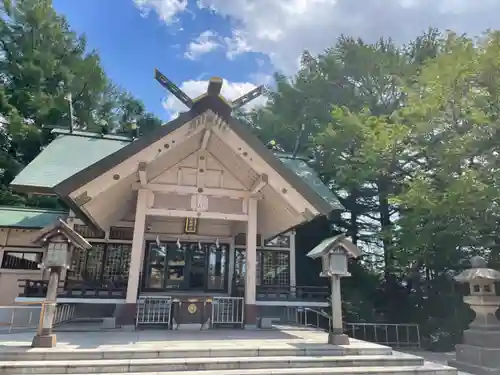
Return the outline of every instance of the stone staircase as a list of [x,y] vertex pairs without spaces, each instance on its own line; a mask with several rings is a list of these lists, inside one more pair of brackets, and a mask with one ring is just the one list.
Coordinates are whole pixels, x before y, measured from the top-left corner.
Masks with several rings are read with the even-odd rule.
[[298,344],[294,347],[280,348],[267,347],[251,348],[239,347],[215,348],[171,348],[165,347],[161,349],[143,348],[113,350],[91,349],[55,349],[51,350],[2,348],[0,352],[0,374],[10,375],[25,374],[50,374],[54,375],[67,374],[98,374],[117,375],[121,374],[152,375],[295,375],[303,374],[316,375],[323,374],[356,375],[382,374],[389,375],[456,375],[458,371],[441,365],[424,362],[422,358],[406,354],[395,352],[390,348],[371,344],[365,347],[362,341],[357,345],[338,347],[312,343]]

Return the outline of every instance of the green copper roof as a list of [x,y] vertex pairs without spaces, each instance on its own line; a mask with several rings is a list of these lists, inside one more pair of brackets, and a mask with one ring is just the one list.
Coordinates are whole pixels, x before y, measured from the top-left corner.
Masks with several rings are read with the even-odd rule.
[[95,135],[89,136],[90,133],[76,132],[72,135],[60,135],[53,141],[27,166],[18,174],[11,184],[14,187],[19,186],[30,189],[34,191],[50,189],[62,181],[118,150],[131,142],[126,137],[102,137]]
[[[12,187],[20,187],[34,191],[47,191],[62,181],[129,144],[133,139],[110,135],[103,136],[92,133],[76,132],[70,135],[67,131],[56,129],[54,131],[60,135],[43,150],[29,165],[25,167],[12,183]],[[331,191],[321,180],[317,174],[307,163],[304,158],[295,158],[288,154],[276,153],[276,155],[282,163],[300,177],[325,201],[335,210],[343,209],[342,205]]]
[[0,206],[0,227],[30,228],[42,228],[54,222],[58,218],[67,216],[67,212],[63,211],[48,210],[31,208]]
[[340,203],[337,198],[327,186],[322,181],[318,175],[307,163],[303,158],[295,158],[289,155],[281,154],[277,154],[278,157],[284,165],[293,171],[300,177],[321,197],[330,204],[333,209],[343,209],[343,207]]

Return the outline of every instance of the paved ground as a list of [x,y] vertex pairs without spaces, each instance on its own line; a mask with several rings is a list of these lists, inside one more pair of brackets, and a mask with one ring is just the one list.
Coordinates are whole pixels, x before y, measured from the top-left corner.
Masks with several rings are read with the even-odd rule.
[[[148,330],[128,332],[124,331],[92,332],[61,332],[57,333],[58,344],[56,350],[76,350],[81,349],[94,350],[105,350],[164,349],[172,349],[219,348],[233,347],[252,348],[278,348],[296,347],[301,345],[322,346],[332,348],[326,344],[327,334],[317,330],[294,328],[293,329],[271,330],[226,330],[182,331]],[[29,348],[34,334],[25,332],[0,335],[0,350],[7,350],[21,347]],[[353,339],[350,348],[371,349],[382,348],[378,345]]]
[[[430,362],[446,365],[448,361],[453,359],[455,358],[455,354],[454,352],[448,353],[440,353],[421,351],[405,351],[406,353],[415,355],[421,357]],[[468,373],[467,373],[458,371],[458,375],[473,375]]]
[[[33,332],[0,334],[0,351],[18,350],[22,348],[31,351],[59,351],[88,350],[105,351],[146,350],[150,349],[161,350],[165,349],[177,350],[203,348],[221,349],[238,347],[244,349],[248,348],[255,349],[265,348],[279,349],[303,347],[331,348],[327,343],[327,334],[321,331],[304,328],[281,327],[281,330],[216,330],[194,331],[175,331],[155,330],[133,331],[85,332],[57,332],[58,346],[53,349],[30,349]],[[410,352],[407,353],[424,357],[427,361],[446,365],[448,359],[453,358],[453,353]],[[352,339],[349,347],[362,350],[379,349],[380,345]],[[463,372],[458,375],[471,375]]]

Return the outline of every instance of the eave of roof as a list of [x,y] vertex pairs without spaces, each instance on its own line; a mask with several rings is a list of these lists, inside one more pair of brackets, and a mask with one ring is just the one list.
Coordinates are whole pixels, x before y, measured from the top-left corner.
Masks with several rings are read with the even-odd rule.
[[43,228],[61,217],[67,217],[68,211],[31,208],[6,206],[0,206],[0,227],[31,229],[36,229]]
[[12,189],[20,192],[44,194],[54,194],[53,188],[61,182],[69,178],[77,172],[89,166],[129,144],[131,141],[129,138],[117,136],[105,136],[84,132],[75,132],[68,136],[69,132],[58,129],[52,131],[60,135],[43,149],[39,155],[15,177],[11,184]]

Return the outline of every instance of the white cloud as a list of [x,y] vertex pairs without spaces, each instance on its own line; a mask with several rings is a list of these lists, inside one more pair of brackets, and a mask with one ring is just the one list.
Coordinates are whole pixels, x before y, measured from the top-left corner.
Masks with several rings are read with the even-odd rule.
[[133,0],[136,6],[141,10],[142,14],[146,16],[152,11],[156,13],[161,20],[168,24],[171,24],[177,21],[177,15],[187,10],[188,0]]
[[[223,84],[221,94],[223,97],[231,101],[236,99],[257,87],[255,85],[249,82],[228,82],[227,80],[223,80]],[[180,87],[189,97],[194,98],[206,92],[208,85],[208,80],[190,80],[182,83]],[[171,94],[165,99],[163,104],[166,110],[170,113],[172,117],[176,117],[178,113],[187,110],[186,106],[173,96]],[[258,106],[264,105],[267,100],[263,95],[247,104],[242,110],[249,110]]]
[[248,52],[252,52],[252,48],[248,44],[246,39],[241,31],[237,30],[232,30],[232,36],[224,38],[224,40],[227,50],[226,54],[227,58],[231,60],[235,58],[237,55]]
[[274,66],[288,73],[294,72],[297,68],[298,57],[305,48],[316,54],[331,46],[339,35],[344,34],[373,41],[381,37],[391,37],[399,42],[406,42],[431,26],[443,29],[452,29],[458,32],[465,32],[477,35],[488,28],[500,28],[500,0],[494,0],[383,0],[202,0],[198,0],[198,5],[231,20],[235,26],[231,37],[226,39],[230,59],[244,52],[259,52],[269,56]]
[[212,31],[208,30],[202,33],[192,42],[188,46],[184,56],[189,59],[194,60],[207,53],[209,53],[220,47],[220,44],[217,40],[217,34]]
[[[303,50],[307,49],[314,54],[321,52],[335,43],[336,38],[342,34],[355,37],[361,37],[371,42],[381,37],[391,37],[398,42],[406,42],[431,27],[478,35],[488,28],[500,28],[500,0],[314,0],[197,0],[198,7],[206,9],[230,21],[233,28],[232,33],[223,40],[228,58],[233,59],[242,53],[255,52],[267,55],[275,67],[287,73],[293,73],[298,67],[298,58]],[[155,10],[165,22],[170,22],[180,13],[187,10],[187,0],[134,0],[143,11]]]

